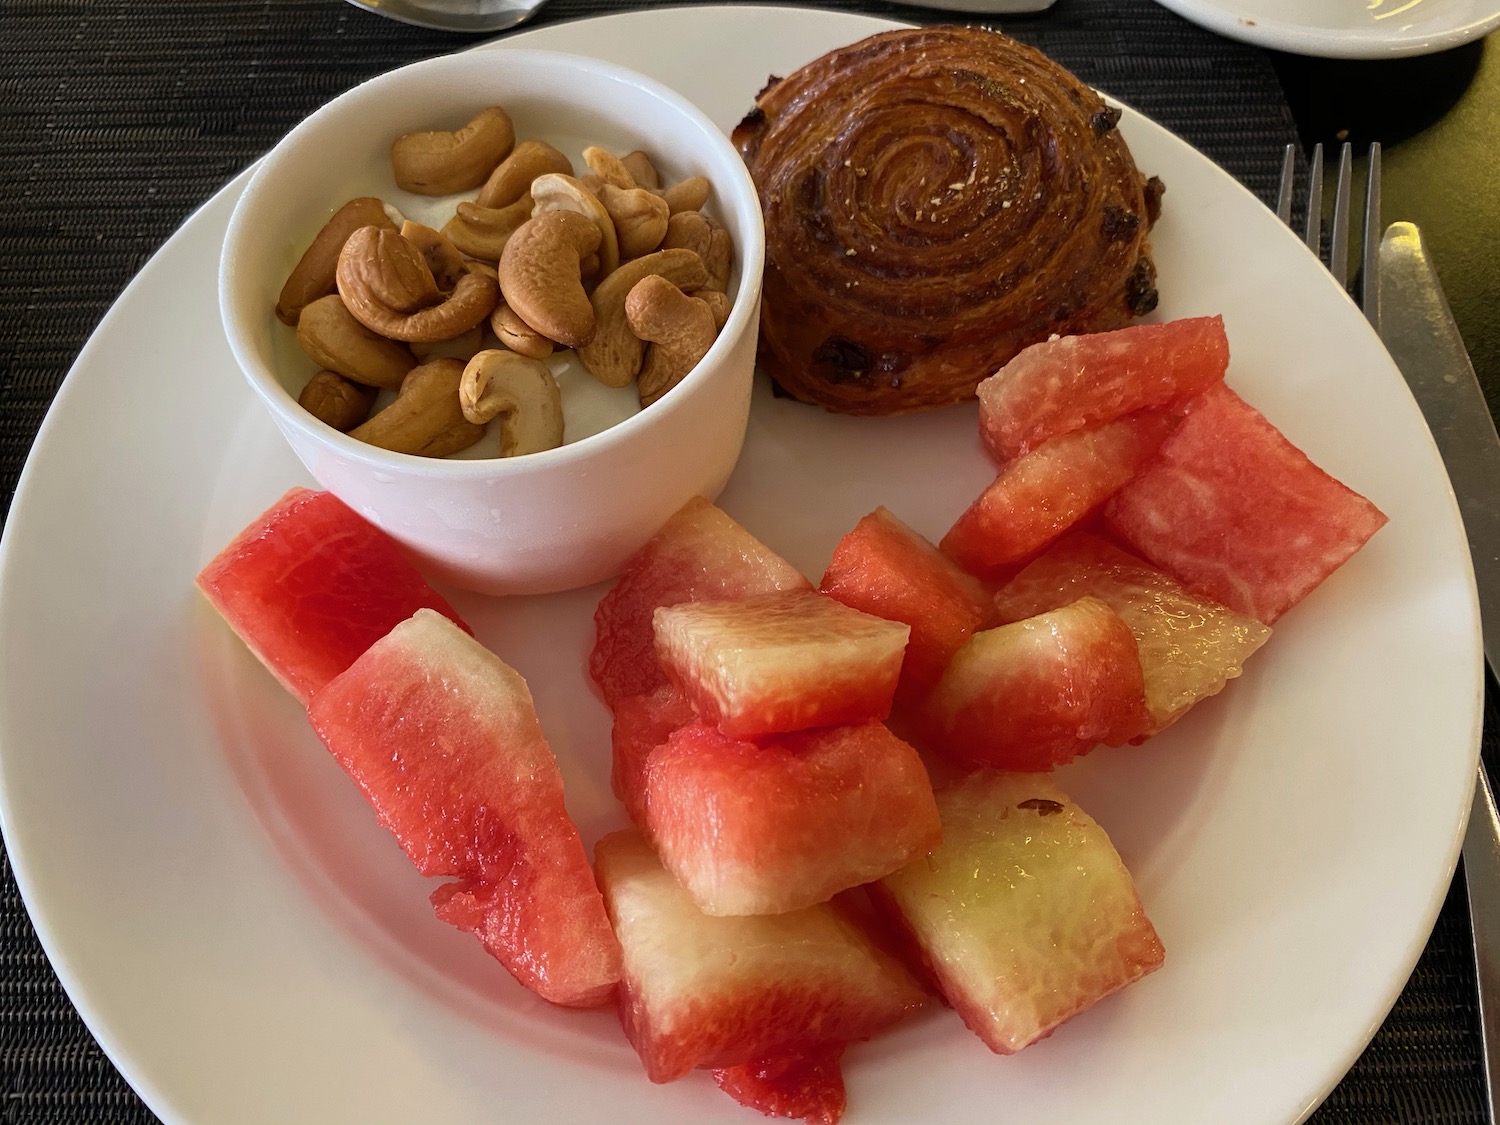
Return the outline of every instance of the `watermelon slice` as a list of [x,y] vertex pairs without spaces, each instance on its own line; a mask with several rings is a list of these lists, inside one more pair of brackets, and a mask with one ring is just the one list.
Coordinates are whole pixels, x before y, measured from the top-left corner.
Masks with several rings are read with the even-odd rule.
[[654,691],[620,700],[614,708],[611,737],[612,747],[612,788],[615,795],[623,804],[632,822],[648,835],[645,805],[646,766],[651,752],[667,741],[676,730],[696,720],[697,716],[686,696],[671,684],[663,684]]
[[972,573],[993,578],[1005,568],[1030,557],[1098,507],[1140,470],[1179,421],[1175,415],[1160,411],[1141,411],[1091,428],[1072,431],[1050,439],[1008,463],[996,479],[959,518],[940,543],[941,549]]
[[371,645],[421,608],[434,609],[468,631],[451,606],[427,584],[391,537],[362,518],[332,494],[295,487],[235,537],[196,577],[199,589],[253,653],[304,706],[317,690],[350,665]]
[[811,589],[811,582],[732,519],[703,498],[690,499],[627,564],[619,580],[601,600],[595,612],[596,642],[589,659],[589,670],[611,709],[620,699],[652,691],[667,681],[656,660],[652,616],[656,608],[705,599],[730,599],[774,590]]
[[995,607],[1001,621],[1008,623],[1060,608],[1084,596],[1094,596],[1113,608],[1131,629],[1139,649],[1146,705],[1152,717],[1151,734],[1164,729],[1202,699],[1216,694],[1242,671],[1244,662],[1267,641],[1272,630],[1254,619],[1187,590],[1173,578],[1097,536],[1073,530],[996,592]]
[[1049,770],[1103,743],[1117,747],[1144,734],[1152,724],[1145,704],[1143,676],[1135,639],[1126,623],[1104,601],[1086,596],[1062,608],[975,634],[955,657],[930,698],[927,716],[935,746],[962,764],[1016,770]]
[[432,899],[440,917],[475,934],[521,983],[552,1003],[589,1008],[607,1000],[621,972],[620,951],[611,929],[579,835],[565,808],[561,775],[539,724],[529,690],[521,676],[438,613],[422,609],[383,638],[313,696],[308,711],[315,731],[364,793],[380,819],[424,875],[455,877],[457,881],[436,891]]
[[978,385],[981,437],[992,456],[1002,465],[1060,434],[1103,423],[1137,411],[1180,405],[1223,378],[1230,357],[1221,316],[1182,319],[1163,324],[1140,324],[1109,332],[1055,338],[1026,348],[999,371]]
[[646,785],[647,821],[662,861],[705,913],[716,915],[778,914],[829,900],[836,892],[879,878],[936,845],[940,828],[929,779],[918,753],[878,722],[787,734],[753,743],[732,739],[702,721],[680,729],[648,758]]
[[819,588],[823,593],[855,609],[909,626],[910,634],[896,692],[898,707],[916,707],[933,688],[950,659],[990,614],[991,593],[987,585],[963,570],[923,537],[882,506],[864,517],[838,542]]
[[701,601],[660,608],[654,614],[657,658],[668,678],[686,694],[699,714],[730,736],[747,738],[815,727],[853,723],[889,715],[909,633],[906,625],[866,614],[814,591],[787,591],[728,601]]
[[732,1068],[770,1057],[806,1054],[839,1044],[870,1038],[922,1006],[928,998],[909,973],[835,906],[824,904],[785,914],[749,917],[712,917],[701,913],[636,831],[622,831],[601,839],[595,848],[598,879],[624,953],[624,973],[619,994],[620,1019],[651,1080],[662,1084],[683,1077],[697,1067]]
[[846,1107],[846,1089],[839,1062],[846,1047],[838,1044],[801,1055],[774,1057],[735,1067],[717,1069],[712,1072],[715,1083],[739,1103],[771,1117],[798,1119],[813,1125],[837,1125]]
[[1143,910],[1134,882],[1104,831],[1046,776],[980,771],[937,794],[943,825],[943,843],[934,853],[881,880],[871,892],[922,951],[944,997],[969,1027],[996,1053],[1011,1054],[1052,1033],[1059,1025],[1113,992],[1160,967],[1165,951]]
[[1141,555],[1196,590],[1269,626],[1351,557],[1388,519],[1376,506],[1317,467],[1258,412],[1222,383],[1201,396],[1149,465],[1106,504],[1105,516],[1112,529]]

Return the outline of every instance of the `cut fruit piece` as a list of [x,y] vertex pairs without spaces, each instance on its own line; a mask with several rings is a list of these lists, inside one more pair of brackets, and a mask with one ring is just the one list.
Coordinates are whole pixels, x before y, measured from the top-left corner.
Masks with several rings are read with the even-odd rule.
[[1105,833],[1047,777],[982,770],[938,794],[944,837],[941,848],[872,887],[872,899],[887,909],[923,952],[945,998],[965,1022],[995,1053],[1009,1054],[1051,1034],[1059,1025],[1111,993],[1161,966],[1164,953],[1158,936],[1144,913],[1134,882]]
[[1029,558],[1098,507],[1140,471],[1178,422],[1177,416],[1162,411],[1142,411],[1090,428],[1073,431],[1050,439],[1007,464],[996,479],[959,518],[941,541],[940,548],[973,574],[992,578],[1006,567]]
[[696,601],[655,610],[656,655],[664,673],[689,698],[698,714],[731,736],[743,738],[885,718],[889,714],[909,633],[906,625],[863,613],[817,592],[788,591],[728,601]]
[[839,891],[871,881],[931,849],[938,842],[939,824],[928,775],[917,753],[877,721],[781,735],[755,743],[733,740],[703,721],[681,729],[651,755],[647,767],[646,798],[648,829],[664,863],[705,913],[716,915],[778,914],[828,900]]
[[436,612],[423,609],[378,642],[313,697],[308,711],[314,728],[339,763],[359,785],[380,819],[424,875],[457,877],[432,896],[440,917],[474,933],[520,982],[549,1001],[567,1006],[590,1007],[605,1002],[620,975],[620,954],[578,833],[565,808],[562,778],[536,716],[531,694],[521,676]]
[[839,1044],[802,1055],[774,1057],[735,1067],[713,1070],[713,1078],[718,1086],[738,1102],[767,1116],[802,1120],[812,1125],[837,1125],[846,1107],[846,1090],[840,1063],[845,1047]]
[[648,834],[645,805],[645,783],[647,762],[652,751],[666,742],[676,730],[695,721],[697,716],[686,696],[672,684],[663,684],[654,691],[620,700],[614,708],[612,731],[612,788],[636,827]]
[[1146,559],[1223,604],[1270,625],[1349,559],[1388,519],[1373,504],[1317,467],[1264,417],[1225,385],[1218,385],[1194,401],[1186,418],[1162,445],[1155,459],[1107,504],[1104,512],[1112,529]]
[[601,600],[595,612],[596,642],[589,659],[590,672],[611,708],[621,699],[651,691],[667,681],[656,661],[652,617],[656,608],[706,599],[729,599],[778,590],[811,589],[811,582],[714,505],[696,496],[683,506],[627,564],[619,580]]
[[429,586],[390,536],[361,517],[332,494],[296,487],[248,526],[201,571],[196,580],[200,590],[252,652],[305,707],[312,694],[351,665],[360,654],[420,608],[435,609],[468,631],[451,606]]
[[838,543],[820,585],[820,591],[854,609],[909,626],[910,633],[896,694],[897,706],[915,706],[929,693],[953,655],[990,615],[991,592],[983,582],[963,570],[932,544],[882,506],[866,516]]
[[1221,316],[1182,319],[1163,324],[1136,325],[1110,332],[1056,338],[1028,347],[978,387],[981,438],[992,455],[1001,465],[1061,434],[1109,421],[1140,410],[1168,407],[1184,402],[1224,377],[1230,354]]
[[1152,718],[1151,734],[1166,728],[1200,700],[1221,692],[1227,681],[1240,675],[1245,661],[1266,642],[1272,630],[1264,624],[1183,587],[1176,579],[1096,536],[1076,530],[1063,537],[997,592],[994,605],[1001,622],[1010,623],[1064,606],[1084,596],[1095,596],[1116,611],[1130,628],[1138,645],[1146,703]]
[[624,973],[619,994],[620,1019],[652,1082],[680,1079],[696,1067],[734,1068],[769,1057],[803,1054],[873,1036],[922,1006],[928,998],[909,973],[836,907],[825,904],[781,915],[727,918],[704,915],[661,864],[639,833],[625,830],[606,837],[595,846],[597,875],[624,952]]
[[1102,743],[1116,747],[1142,735],[1152,724],[1144,699],[1143,675],[1135,640],[1127,624],[1104,601],[1086,596],[1056,610],[975,634],[955,657],[929,700],[927,718],[936,747],[965,765],[1017,770],[1050,770]]

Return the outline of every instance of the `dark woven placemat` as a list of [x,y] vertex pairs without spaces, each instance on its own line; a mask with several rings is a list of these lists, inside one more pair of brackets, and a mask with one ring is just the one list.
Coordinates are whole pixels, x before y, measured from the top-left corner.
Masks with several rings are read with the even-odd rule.
[[[27,452],[62,377],[113,299],[156,248],[193,210],[307,113],[365,78],[408,62],[461,48],[470,40],[384,21],[336,0],[0,0],[0,374],[0,497],[7,512]],[[1280,146],[1296,136],[1272,68],[1261,52],[1204,33],[1146,0],[1061,0],[1044,16],[1007,19],[999,25],[1171,128],[1268,200],[1274,188]],[[1455,885],[1407,991],[1363,1058],[1313,1118],[1319,1125],[1476,1124],[1483,1120],[1471,950],[1461,885]],[[0,1116],[4,1123],[143,1123],[155,1120],[96,1047],[49,969],[5,862],[0,872]],[[536,24],[656,5],[602,0],[552,0]],[[845,0],[824,5],[928,23],[944,17],[927,9]],[[1486,754],[1494,758],[1496,722],[1488,721]]]

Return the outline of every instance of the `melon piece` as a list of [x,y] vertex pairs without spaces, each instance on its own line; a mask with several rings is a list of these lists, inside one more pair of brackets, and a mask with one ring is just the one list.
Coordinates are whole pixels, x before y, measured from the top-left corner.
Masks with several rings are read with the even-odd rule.
[[1055,610],[975,634],[955,657],[928,701],[927,719],[937,747],[962,764],[1013,770],[1049,770],[1103,743],[1116,747],[1142,735],[1152,724],[1145,703],[1142,669],[1134,636],[1119,615],[1100,599],[1087,596]]
[[958,519],[941,541],[940,548],[971,573],[992,577],[1013,564],[1029,558],[1098,507],[1138,472],[1157,450],[1179,419],[1163,411],[1141,411],[1091,428],[1072,431],[1050,439],[1007,464],[996,479]]
[[749,738],[812,727],[853,723],[889,715],[909,633],[907,625],[866,614],[813,591],[789,591],[728,601],[700,601],[656,609],[654,616],[656,655],[665,674],[688,697],[697,713],[733,737]]
[[713,504],[699,497],[690,499],[627,564],[618,581],[601,600],[595,612],[596,642],[589,659],[589,670],[611,709],[621,698],[650,692],[667,681],[656,661],[652,617],[656,608],[705,599],[729,599],[778,590],[811,589],[811,582]]
[[432,896],[440,917],[475,934],[521,983],[550,1002],[586,1008],[605,1002],[620,976],[620,955],[579,834],[565,808],[562,778],[538,721],[530,692],[520,675],[437,612],[422,610],[395,628],[313,696],[308,709],[312,725],[331,753],[361,788],[379,818],[424,875],[456,878]]
[[312,694],[354,662],[367,648],[421,608],[434,609],[468,631],[451,606],[429,586],[390,536],[364,519],[330,493],[295,486],[233,539],[196,577],[197,587],[267,669],[305,706]]
[[1000,621],[1008,623],[1060,608],[1084,596],[1095,596],[1115,610],[1130,628],[1138,645],[1146,704],[1152,720],[1150,734],[1168,727],[1197,702],[1220,692],[1229,680],[1240,675],[1245,661],[1266,642],[1272,630],[1258,621],[1186,589],[1172,577],[1097,536],[1075,530],[1058,541],[998,591],[993,602]]
[[900,963],[881,949],[840,908],[824,904],[785,914],[747,917],[712,917],[700,911],[638,833],[627,829],[599,840],[595,850],[598,880],[623,950],[624,972],[618,997],[621,1021],[651,1080],[662,1084],[682,1077],[697,1067],[734,1068],[769,1057],[807,1054],[838,1044],[868,1039],[924,1005],[927,995]]
[[847,1097],[840,1062],[845,1046],[839,1043],[801,1055],[774,1057],[735,1067],[715,1069],[712,1073],[715,1083],[738,1102],[767,1116],[802,1120],[812,1125],[837,1125],[846,1107]]
[[882,506],[861,519],[838,543],[819,587],[823,593],[857,610],[909,626],[910,632],[896,693],[897,707],[917,706],[936,683],[951,657],[990,615],[991,593],[987,585],[962,569],[938,548]]
[[916,751],[877,721],[785,734],[754,743],[736,740],[703,722],[683,727],[649,757],[646,780],[648,833],[666,866],[705,913],[716,915],[776,914],[826,901],[839,891],[871,881],[931,849],[938,841],[939,825],[929,777]]
[[996,1053],[1011,1054],[1049,1035],[1066,1020],[1162,965],[1164,949],[1144,911],[1132,878],[1104,831],[1046,776],[984,770],[938,792],[944,842],[934,853],[881,880],[870,892],[918,946],[944,997],[968,1026]]
[[1224,377],[1230,354],[1221,316],[1182,319],[1163,324],[1140,324],[1109,332],[1055,338],[1030,346],[978,386],[981,438],[990,453],[1001,465],[1059,435],[1112,420],[1141,410],[1175,406],[1187,401]]
[[667,741],[676,730],[696,720],[697,716],[686,696],[669,682],[651,692],[621,699],[614,708],[611,736],[612,750],[612,788],[615,795],[623,804],[632,822],[643,831],[647,831],[645,808],[645,786],[646,766],[651,752]]
[[1347,561],[1388,519],[1374,504],[1322,471],[1263,416],[1224,384],[1202,395],[1148,466],[1106,504],[1105,515],[1112,530],[1138,553],[1194,589],[1269,626]]

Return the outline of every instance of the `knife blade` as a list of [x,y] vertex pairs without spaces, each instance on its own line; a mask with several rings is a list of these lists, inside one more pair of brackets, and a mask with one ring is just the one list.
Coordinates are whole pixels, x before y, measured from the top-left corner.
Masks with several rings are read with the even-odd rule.
[[[1397,222],[1388,227],[1379,246],[1379,328],[1384,343],[1405,378],[1427,422],[1446,468],[1461,512],[1473,562],[1485,655],[1493,671],[1500,656],[1500,439],[1480,385],[1419,230],[1411,223]],[[1473,933],[1490,1123],[1500,1122],[1500,924],[1500,814],[1482,761],[1462,851]]]

